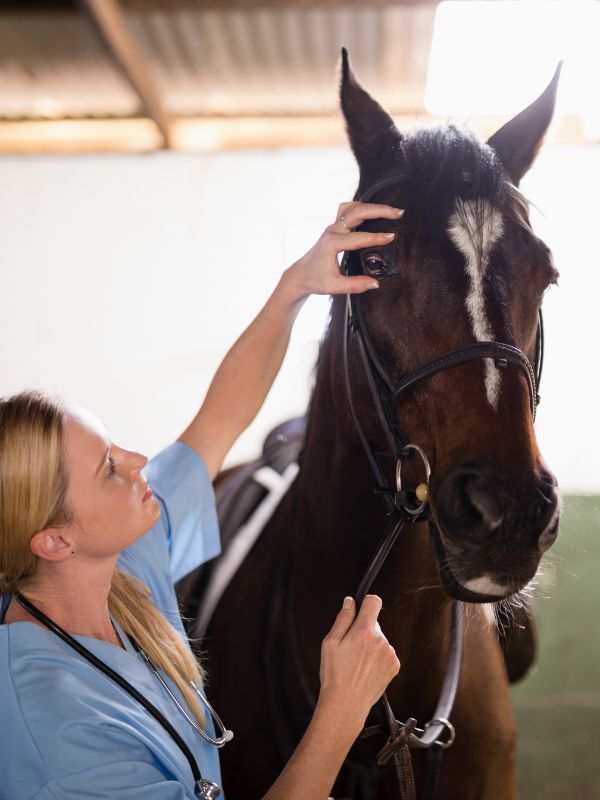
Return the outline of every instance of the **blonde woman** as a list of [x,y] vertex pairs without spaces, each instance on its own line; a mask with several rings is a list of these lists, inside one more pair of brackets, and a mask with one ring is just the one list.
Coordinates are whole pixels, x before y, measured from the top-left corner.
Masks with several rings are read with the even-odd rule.
[[[217,797],[220,781],[217,747],[231,736],[216,727],[198,691],[202,677],[186,641],[172,583],[220,551],[212,482],[232,444],[256,415],[281,365],[295,317],[308,294],[359,293],[378,286],[371,277],[339,275],[338,252],[388,244],[393,235],[351,231],[367,219],[397,219],[403,212],[385,205],[342,204],[337,220],[304,257],[287,269],[263,309],[230,350],[216,373],[200,411],[179,438],[151,460],[112,442],[101,422],[82,408],[44,392],[28,391],[0,400],[0,710],[0,797],[8,800],[108,798],[126,800],[178,800]],[[320,697],[311,724],[291,760],[266,796],[267,800],[326,799],[340,767],[369,710],[399,668],[399,660],[376,624],[381,601],[370,595],[357,617],[352,599],[347,598],[322,648]]]

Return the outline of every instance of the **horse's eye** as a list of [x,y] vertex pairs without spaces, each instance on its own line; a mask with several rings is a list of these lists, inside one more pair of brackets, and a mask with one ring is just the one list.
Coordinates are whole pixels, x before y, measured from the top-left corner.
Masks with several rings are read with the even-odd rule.
[[388,264],[382,256],[375,254],[371,254],[363,257],[363,264],[366,272],[370,275],[376,277],[382,275],[388,271]]

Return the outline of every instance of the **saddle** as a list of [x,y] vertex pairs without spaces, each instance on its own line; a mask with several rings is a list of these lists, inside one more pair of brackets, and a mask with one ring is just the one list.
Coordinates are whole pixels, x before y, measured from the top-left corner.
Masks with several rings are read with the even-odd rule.
[[220,592],[226,588],[225,581],[230,578],[241,555],[235,556],[235,562],[226,573],[227,558],[231,562],[240,543],[238,534],[245,532],[246,536],[245,552],[248,552],[295,476],[303,445],[307,422],[307,416],[300,416],[283,422],[271,430],[264,441],[261,455],[256,459],[224,471],[218,475],[214,483],[214,490],[221,537],[222,555],[201,566],[180,580],[175,586],[183,620],[192,639],[200,638],[207,626],[212,609],[218,600],[214,588],[217,569],[225,573],[224,577],[220,578]]
[[215,496],[223,551],[227,549],[233,537],[268,493],[268,489],[260,479],[260,470],[267,467],[282,475],[290,464],[297,463],[302,449],[307,420],[306,415],[285,421],[274,428],[266,437],[260,457],[250,462],[223,472],[217,478],[214,485]]

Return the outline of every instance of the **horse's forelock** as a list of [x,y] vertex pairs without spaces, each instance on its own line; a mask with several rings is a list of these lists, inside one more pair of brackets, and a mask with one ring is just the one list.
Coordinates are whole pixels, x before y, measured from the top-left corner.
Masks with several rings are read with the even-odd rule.
[[451,207],[457,197],[478,197],[494,202],[502,192],[504,175],[502,165],[491,148],[466,129],[451,125],[419,129],[399,140],[397,157],[410,174],[411,193],[418,204],[426,205],[430,212],[439,209],[443,211]]

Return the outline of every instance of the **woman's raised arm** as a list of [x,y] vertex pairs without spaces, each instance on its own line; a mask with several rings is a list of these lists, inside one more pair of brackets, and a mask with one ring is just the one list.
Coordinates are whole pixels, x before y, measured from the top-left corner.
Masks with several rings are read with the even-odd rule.
[[360,293],[377,287],[377,281],[367,276],[344,277],[340,274],[337,256],[339,252],[388,244],[394,233],[351,232],[367,219],[398,220],[402,213],[399,209],[378,204],[345,203],[340,206],[337,221],[328,227],[311,250],[284,272],[277,286],[258,315],[230,349],[214,376],[202,406],[179,440],[197,450],[206,464],[212,479],[217,474],[227,453],[242,431],[252,422],[262,405],[283,361],[293,324],[306,298],[311,294],[337,294]]

